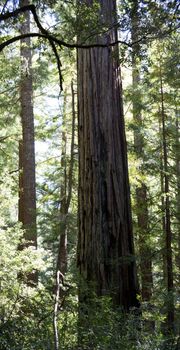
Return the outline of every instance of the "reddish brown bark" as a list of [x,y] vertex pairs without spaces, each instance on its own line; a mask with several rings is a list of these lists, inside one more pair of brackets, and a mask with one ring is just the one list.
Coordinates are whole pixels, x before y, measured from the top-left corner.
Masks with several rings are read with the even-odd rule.
[[[35,176],[35,163],[34,128],[34,121],[32,93],[33,93],[32,80],[32,64],[31,59],[30,38],[21,39],[20,53],[21,57],[21,72],[20,95],[21,121],[22,125],[22,140],[20,143],[19,159],[20,171],[20,176],[19,183],[20,187],[19,196],[19,220],[22,222],[24,230],[24,237],[26,241],[26,246],[32,245],[37,247],[36,218],[36,199]],[[27,11],[21,24],[21,32],[24,33],[30,32],[30,15]],[[27,276],[29,281],[36,282],[37,280],[37,273],[33,273]],[[21,0],[20,6],[28,5],[30,1],[26,0]]]
[[[137,291],[137,280],[134,253],[131,214],[126,145],[124,125],[120,71],[118,55],[118,47],[109,47],[105,48],[78,49],[78,95],[79,117],[79,228],[78,251],[78,264],[81,275],[88,282],[94,284],[97,295],[110,295],[114,303],[122,306],[125,310],[138,305],[136,297]],[[112,26],[115,20],[116,8],[116,2],[111,0],[99,1],[101,8],[101,20]],[[97,42],[107,43],[117,40],[117,32],[115,28],[107,33],[97,37]],[[82,3],[91,4],[90,0]]]

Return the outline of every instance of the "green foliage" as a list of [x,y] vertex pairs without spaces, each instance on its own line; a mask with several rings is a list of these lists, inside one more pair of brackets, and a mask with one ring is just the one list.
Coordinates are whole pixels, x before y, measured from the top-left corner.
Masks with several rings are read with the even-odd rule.
[[[6,227],[1,221],[0,240],[0,249],[1,253],[0,264],[0,312],[1,316],[0,323],[0,349],[4,350],[13,349],[44,349],[43,342],[49,338],[48,331],[48,327],[51,329],[49,325],[44,323],[44,316],[46,319],[46,315],[48,312],[49,322],[51,321],[51,313],[52,301],[50,297],[46,292],[43,286],[40,285],[36,288],[30,288],[19,279],[17,275],[21,274],[21,277],[34,270],[38,270],[41,273],[48,268],[48,263],[43,261],[43,255],[41,251],[36,251],[29,246],[23,250],[18,250],[18,246],[22,241],[23,232],[18,224],[11,227]],[[39,323],[43,322],[43,326]],[[43,331],[39,332],[41,328]]]
[[[24,283],[27,273],[37,270],[40,275],[44,275],[50,265],[51,261],[47,253],[41,249],[35,250],[31,246],[19,251],[19,245],[23,243],[23,231],[19,223],[15,223],[16,215],[15,209],[17,198],[13,196],[12,189],[14,185],[14,179],[5,171],[1,174],[0,193],[0,276],[0,349],[4,350],[33,349],[45,349],[49,341],[49,334],[52,334],[52,319],[53,301],[43,285],[39,284],[37,288],[33,288],[29,287]],[[21,274],[21,279],[17,277]]]
[[[1,77],[0,100],[0,253],[0,350],[48,350],[54,348],[53,320],[54,300],[54,274],[60,235],[66,223],[68,235],[68,273],[64,280],[70,285],[70,289],[62,287],[63,291],[59,302],[58,325],[60,348],[70,350],[178,350],[178,341],[175,335],[165,333],[167,310],[173,299],[177,310],[178,265],[179,233],[177,162],[179,158],[179,138],[177,129],[179,73],[179,37],[173,30],[177,25],[176,1],[141,1],[139,11],[140,25],[138,29],[138,37],[143,38],[137,62],[141,78],[135,86],[130,85],[131,71],[131,49],[121,48],[121,57],[126,59],[127,64],[124,82],[126,86],[125,95],[130,177],[131,184],[133,215],[138,271],[140,277],[140,259],[145,260],[146,256],[139,256],[139,230],[136,215],[142,211],[136,200],[136,188],[144,182],[147,187],[147,201],[149,214],[148,237],[146,242],[151,249],[153,265],[153,294],[150,303],[143,303],[140,312],[133,310],[127,315],[120,309],[113,307],[109,297],[98,298],[89,290],[88,303],[83,304],[78,302],[78,286],[80,282],[76,269],[78,158],[78,146],[75,146],[72,197],[69,214],[66,218],[60,215],[61,201],[61,190],[65,181],[64,169],[61,165],[63,143],[62,132],[67,135],[67,149],[64,157],[67,173],[70,165],[71,121],[72,113],[70,85],[72,79],[76,82],[76,54],[74,50],[58,48],[61,57],[65,92],[59,98],[59,87],[56,61],[51,50],[42,39],[32,41],[33,58],[34,107],[35,113],[37,160],[37,187],[38,251],[30,247],[20,251],[18,247],[23,241],[23,230],[17,222],[18,182],[18,142],[21,136],[20,127],[19,94],[20,74],[19,45],[15,44],[5,49],[0,57],[0,73]],[[94,43],[98,34],[105,32],[108,28],[107,23],[99,23],[99,1],[93,1],[93,7],[78,1],[60,1],[56,2],[49,0],[41,4],[36,1],[42,23],[52,21],[51,32],[59,38],[68,42]],[[163,273],[164,239],[162,225],[164,210],[162,203],[163,195],[160,180],[162,153],[162,139],[159,120],[161,99],[160,92],[160,68],[163,79],[166,116],[166,132],[168,147],[170,187],[169,193],[173,239],[172,243],[174,268],[174,293],[166,293],[166,277]],[[122,27],[122,38],[126,37],[131,27],[130,15],[134,1],[127,1],[120,4],[120,14],[117,25]],[[34,288],[28,287],[19,277],[35,270],[39,271],[39,285]],[[9,28],[5,25],[2,31],[1,42],[13,35],[19,26],[19,19],[9,21]],[[141,134],[143,138],[143,154],[138,155],[134,148],[134,132]],[[142,122],[132,120],[132,104],[136,105],[136,109],[142,113]],[[178,334],[178,318],[176,309],[175,326]],[[150,43],[146,40],[149,36],[157,38]],[[13,1],[9,8],[18,5]],[[168,29],[169,37],[163,39]],[[76,127],[75,143],[77,143],[77,125]]]
[[143,309],[143,317],[140,310],[132,310],[128,315],[122,312],[122,310],[112,306],[111,300],[107,297],[103,297],[99,298],[90,292],[88,300],[84,305],[81,302],[81,308],[77,310],[77,300],[74,300],[76,304],[72,305],[73,299],[72,294],[67,300],[67,304],[59,315],[59,335],[62,349],[75,350],[75,349],[82,350],[120,350],[118,349],[133,350],[164,350],[168,345],[170,350],[175,350],[177,345],[178,339],[172,335],[164,336],[161,329],[161,324],[162,320],[159,318],[158,309],[156,314],[156,312],[145,305]]

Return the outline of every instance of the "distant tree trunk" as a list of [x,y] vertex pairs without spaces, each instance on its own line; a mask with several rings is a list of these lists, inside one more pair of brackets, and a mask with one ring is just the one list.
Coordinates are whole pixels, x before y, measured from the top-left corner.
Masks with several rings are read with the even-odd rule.
[[[62,221],[61,226],[60,238],[58,252],[57,265],[56,270],[61,272],[63,275],[67,270],[67,222],[66,222],[71,200],[72,194],[73,169],[74,163],[74,150],[75,128],[75,96],[74,91],[73,80],[71,83],[72,105],[72,129],[70,159],[69,167],[67,167],[66,151],[67,143],[66,131],[63,131],[62,138],[62,142],[63,142],[62,146],[61,165],[64,175],[63,182],[61,185],[61,200],[60,213]],[[65,124],[65,118],[64,121]]]
[[[165,208],[164,189],[164,164],[163,149],[162,138],[161,136],[161,141],[160,160],[160,174],[161,192],[161,202],[162,220],[162,234],[163,232],[162,239],[163,244],[162,242],[163,247],[162,251],[163,267],[163,277],[165,285],[167,285],[167,268],[166,249],[166,243],[165,245],[166,237],[166,227],[165,212]],[[162,123],[161,110],[159,107],[159,134],[162,135]]]
[[20,140],[19,143],[19,192],[18,209],[18,221],[22,223],[23,223],[23,201],[24,203],[23,196],[23,147],[22,140]]
[[[136,189],[137,214],[139,243],[140,258],[141,288],[142,300],[149,301],[152,295],[153,280],[152,275],[152,255],[148,240],[149,236],[149,225],[148,210],[147,193],[147,189],[146,184],[142,181]],[[141,173],[144,174],[144,139],[142,133],[143,124],[142,122],[141,99],[141,94],[139,89],[140,79],[139,65],[140,61],[140,47],[138,43],[133,46],[132,53],[132,69],[133,91],[133,118],[135,123],[134,136],[134,147],[137,157],[142,160],[142,164],[140,170]],[[138,32],[139,25],[138,10],[138,1],[133,1],[132,5],[131,14],[131,22],[132,26],[131,33],[133,42],[137,42],[139,37]]]
[[136,199],[138,207],[137,212],[138,221],[139,241],[140,260],[141,280],[141,286],[142,300],[146,301],[150,301],[152,294],[153,281],[152,274],[152,258],[151,260],[152,253],[150,247],[149,248],[148,235],[149,228],[148,225],[148,215],[147,194],[147,190],[146,186],[143,182],[140,187],[137,188],[136,193]]
[[[177,205],[176,210],[177,228],[179,229],[180,225],[180,136],[179,129],[180,131],[179,122],[179,117],[177,107],[175,112],[176,114],[176,135],[175,146],[176,164],[176,169],[177,187],[177,192],[176,199]],[[180,248],[180,230],[179,230],[177,240],[178,238],[178,250],[176,258],[178,270],[179,272],[179,286],[180,284],[180,254],[179,256]]]
[[167,303],[167,326],[169,331],[173,331],[174,327],[174,308],[173,291],[174,287],[173,278],[173,273],[172,250],[172,233],[171,229],[170,208],[169,190],[168,159],[167,139],[166,122],[166,117],[164,103],[164,97],[163,84],[161,68],[160,66],[160,82],[161,104],[161,112],[162,130],[162,134],[163,156],[163,161],[164,179],[165,211],[165,222],[166,244],[166,259],[167,265],[166,263],[167,269],[167,289],[169,296]]
[[[20,53],[21,57],[21,72],[20,95],[21,121],[22,125],[22,140],[19,146],[20,147],[19,154],[20,176],[19,183],[20,187],[19,194],[19,219],[22,223],[25,230],[24,237],[27,242],[25,246],[33,245],[33,246],[37,247],[36,217],[36,199],[35,176],[35,159],[34,136],[34,120],[32,96],[33,92],[32,81],[32,66],[31,57],[30,38],[21,39]],[[25,33],[30,32],[30,15],[28,11],[24,15],[23,21],[21,23],[21,33]],[[33,273],[28,275],[27,278],[29,283],[37,283],[37,273]],[[20,0],[20,6],[28,5],[30,1],[26,0]]]
[[[75,110],[75,97],[73,81],[71,83],[72,105],[72,129],[71,144],[70,157],[69,168],[67,165],[67,156],[66,152],[67,150],[67,132],[66,130],[62,132],[62,145],[61,164],[61,168],[63,172],[63,179],[61,183],[61,197],[60,212],[61,222],[59,243],[56,270],[55,298],[53,322],[54,336],[55,350],[59,349],[58,321],[59,300],[62,296],[62,291],[60,287],[60,282],[62,282],[64,274],[67,272],[67,216],[68,214],[72,196],[73,171],[74,163],[74,156],[75,134],[75,119],[76,115]],[[66,128],[66,110],[64,110],[63,123],[63,127]],[[64,104],[66,108],[66,91]]]
[[[114,304],[121,305],[126,312],[131,307],[138,306],[137,295],[137,284],[136,267],[134,253],[129,186],[127,159],[127,154],[124,124],[120,70],[117,45],[115,47],[83,49],[78,49],[78,96],[79,118],[79,227],[78,250],[78,266],[83,279],[93,285],[98,296],[107,295],[111,296]],[[116,21],[116,1],[112,0],[100,1],[100,17],[110,28]],[[109,43],[117,40],[117,31],[115,27],[107,33],[97,36],[97,42]],[[87,298],[80,289],[80,301]],[[91,6],[92,1],[85,0],[81,2]]]
[[[67,175],[66,154],[67,142],[66,131],[62,131],[62,144],[61,161],[61,165],[62,175],[61,182],[60,203],[60,234],[58,252],[57,264],[56,269],[56,274],[58,270],[59,271],[64,274],[67,270],[67,228],[66,221],[67,211],[66,204],[67,196],[66,198],[67,192]],[[63,118],[65,118],[64,115]],[[64,120],[63,123],[64,125]]]

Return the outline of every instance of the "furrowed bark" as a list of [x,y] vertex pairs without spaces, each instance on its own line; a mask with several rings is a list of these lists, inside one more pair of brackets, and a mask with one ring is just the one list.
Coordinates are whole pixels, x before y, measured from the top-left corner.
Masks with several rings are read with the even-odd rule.
[[[114,304],[121,305],[124,310],[129,310],[130,307],[139,306],[136,298],[137,290],[137,281],[134,254],[131,213],[126,144],[122,100],[122,93],[118,52],[118,47],[78,49],[78,96],[79,118],[79,227],[78,250],[78,265],[80,273],[83,279],[94,284],[97,295],[111,295]],[[109,25],[114,23],[116,14],[116,2],[111,0],[99,1],[101,19]],[[97,43],[110,43],[117,40],[117,32],[115,28],[106,34],[97,37]],[[84,291],[80,291],[80,300],[85,300]],[[82,1],[91,7],[91,1]]]

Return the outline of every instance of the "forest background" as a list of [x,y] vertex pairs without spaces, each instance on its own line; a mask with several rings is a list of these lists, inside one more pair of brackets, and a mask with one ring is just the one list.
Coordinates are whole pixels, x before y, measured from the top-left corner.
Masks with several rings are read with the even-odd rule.
[[[179,5],[177,1],[117,1],[117,8],[114,1],[33,1],[0,1],[0,51],[0,71],[1,77],[0,100],[0,251],[0,349],[56,349],[159,349],[179,350],[178,295],[180,261],[179,257],[180,239],[179,230],[180,208],[179,92],[179,40],[178,23]],[[117,176],[111,198],[103,191],[108,180],[106,166],[105,129],[111,130],[113,137],[108,152],[112,155],[122,152],[122,159],[115,169]],[[129,205],[128,178],[126,166],[126,144],[123,133],[122,100],[119,102],[120,133],[117,124],[106,124],[107,109],[111,120],[115,114],[116,96],[110,94],[114,87],[123,100],[131,197],[131,210]],[[89,149],[94,150],[93,143],[87,144],[91,136],[97,150],[95,168],[89,161]],[[111,204],[115,222],[110,223],[106,202]],[[114,83],[107,85],[112,73],[111,67],[118,72]],[[109,249],[110,263],[99,264],[98,259],[104,259]],[[117,237],[109,234],[111,225],[113,230],[123,232]],[[93,124],[93,117],[96,113],[96,98],[98,106],[97,123]],[[119,66],[121,66],[122,86],[117,83],[119,76]],[[101,218],[102,232],[98,227],[96,216]],[[98,197],[97,182],[102,190],[102,195]],[[115,291],[117,277],[120,290]],[[102,93],[95,91],[99,83]],[[96,139],[95,128],[101,131]],[[132,236],[136,253],[131,247]],[[122,226],[117,224],[123,215]],[[128,204],[123,210],[123,201]],[[111,255],[119,254],[113,260]],[[93,57],[98,57],[100,64]],[[101,252],[102,245],[105,253]]]

